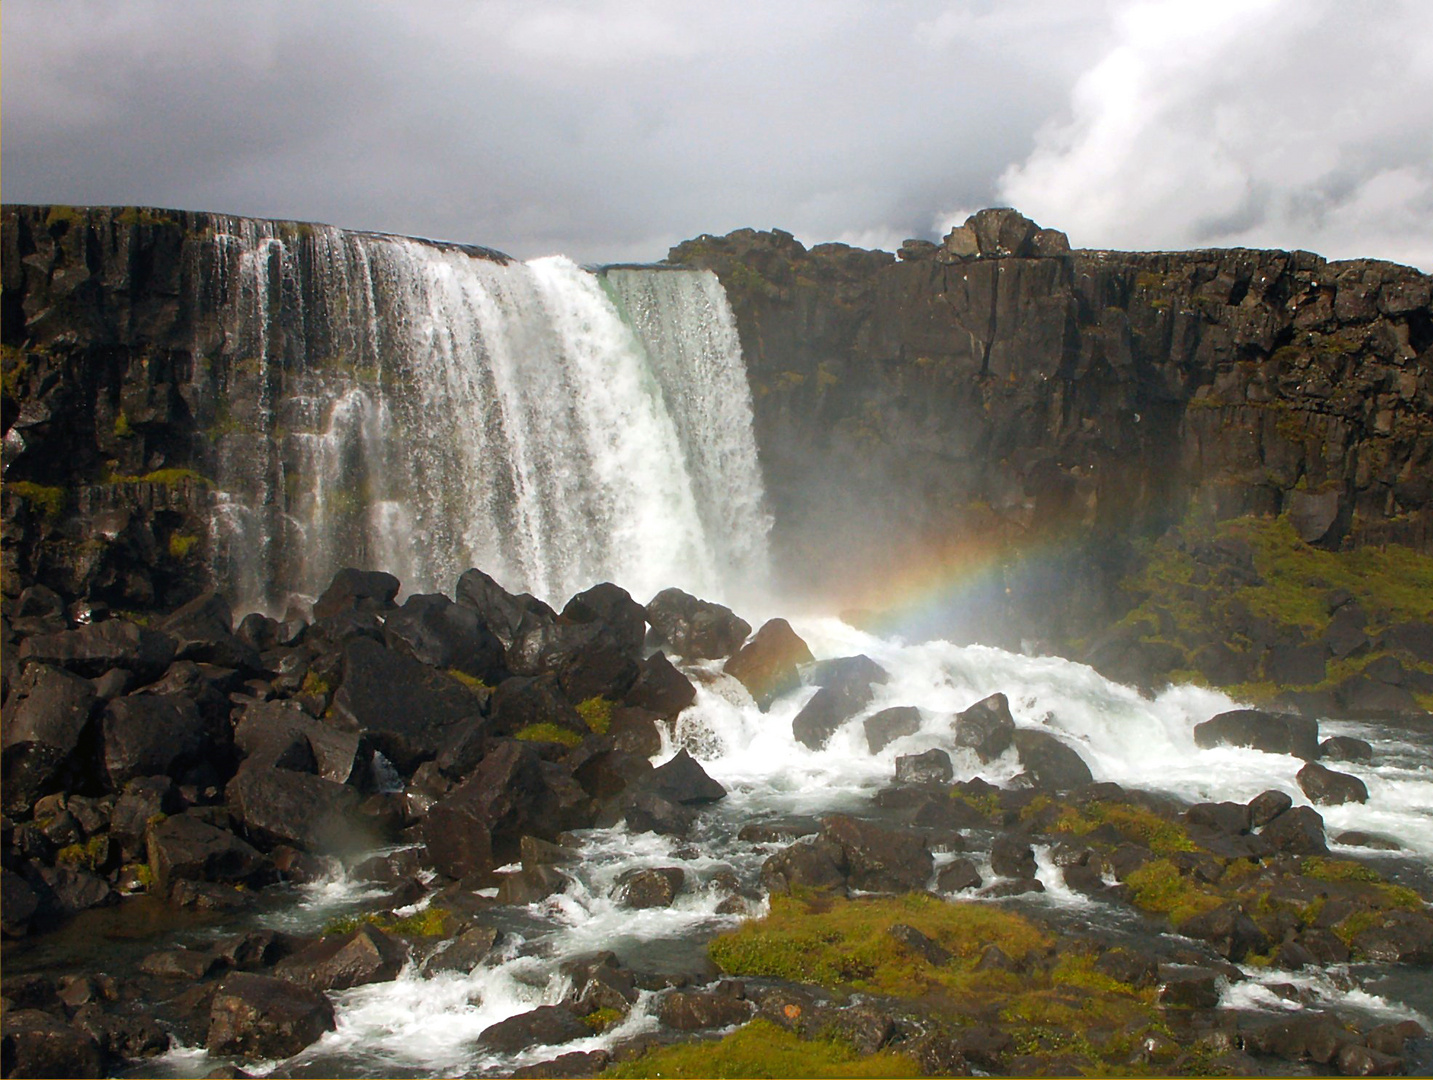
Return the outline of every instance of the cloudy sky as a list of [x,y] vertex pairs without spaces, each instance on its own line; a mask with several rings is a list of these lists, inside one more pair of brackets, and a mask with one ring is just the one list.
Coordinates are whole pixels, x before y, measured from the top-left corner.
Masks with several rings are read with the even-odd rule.
[[584,262],[659,258],[678,239],[745,226],[785,228],[809,243],[831,240],[891,248],[907,237],[936,238],[981,205],[1013,205],[1082,246],[1144,248],[1237,245],[1311,248],[1331,257],[1378,256],[1433,269],[1433,4],[1424,0],[798,0],[471,0],[123,0],[6,0],[3,7],[3,197],[8,201],[158,205],[307,220],[485,244],[525,257],[563,251]]

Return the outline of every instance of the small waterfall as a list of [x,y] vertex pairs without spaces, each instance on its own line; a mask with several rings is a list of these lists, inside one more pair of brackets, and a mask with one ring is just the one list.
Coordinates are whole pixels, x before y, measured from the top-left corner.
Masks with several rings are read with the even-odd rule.
[[521,264],[469,250],[316,227],[217,218],[192,277],[197,284],[195,407],[212,438],[218,503],[213,526],[214,576],[241,609],[281,611],[291,594],[313,596],[345,564],[391,570],[409,591],[446,591],[468,566],[481,567],[511,589],[531,592],[555,603],[600,580],[617,581],[641,600],[671,584],[717,599],[763,581],[768,528],[751,420],[751,402],[734,323],[720,284],[708,271],[621,268],[595,275],[558,256]]

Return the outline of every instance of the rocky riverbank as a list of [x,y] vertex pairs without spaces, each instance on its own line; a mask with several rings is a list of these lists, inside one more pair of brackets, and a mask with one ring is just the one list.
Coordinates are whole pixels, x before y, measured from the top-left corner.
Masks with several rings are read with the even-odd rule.
[[[472,569],[448,596],[408,596],[390,574],[343,570],[308,612],[233,620],[222,597],[207,593],[171,612],[121,615],[32,584],[6,605],[4,632],[4,1075],[108,1075],[178,1045],[207,1048],[204,1071],[295,1056],[333,1030],[345,990],[475,971],[515,956],[505,914],[574,889],[591,828],[672,841],[673,864],[637,867],[610,882],[610,901],[634,917],[704,895],[726,922],[704,961],[651,970],[604,951],[565,959],[554,1000],[487,1025],[472,1043],[490,1069],[524,1075],[701,1075],[776,1053],[793,1074],[1063,1074],[1090,1069],[1159,1074],[1327,1071],[1370,1076],[1427,1059],[1426,1038],[1417,1023],[1358,1021],[1313,1008],[1282,1019],[1230,1004],[1236,986],[1298,1002],[1302,977],[1333,968],[1355,988],[1362,970],[1433,964],[1433,922],[1417,875],[1400,882],[1376,856],[1401,838],[1327,829],[1321,813],[1369,798],[1365,783],[1344,770],[1374,750],[1352,736],[1321,738],[1316,720],[1248,709],[1210,716],[1194,730],[1198,746],[1248,747],[1295,762],[1306,806],[1275,790],[1247,801],[1189,804],[1095,779],[1080,750],[1050,732],[1015,723],[1006,694],[993,694],[941,720],[941,746],[896,757],[890,781],[837,812],[746,822],[740,839],[760,856],[748,875],[702,857],[727,791],[684,748],[666,758],[701,685],[725,685],[816,750],[856,722],[872,755],[931,721],[915,706],[870,707],[891,673],[863,654],[819,660],[784,620],[753,629],[731,610],[670,589],[641,605],[616,585],[595,585],[557,611]],[[315,935],[264,927],[251,919],[340,864],[372,891],[360,908]],[[150,924],[132,958],[54,969],[34,959],[68,930]],[[1137,933],[1020,906],[1050,888],[1130,916]],[[1019,763],[1002,785],[956,776],[951,760]],[[161,932],[197,920],[233,929],[184,946]],[[798,693],[807,699],[788,721],[773,718]]]

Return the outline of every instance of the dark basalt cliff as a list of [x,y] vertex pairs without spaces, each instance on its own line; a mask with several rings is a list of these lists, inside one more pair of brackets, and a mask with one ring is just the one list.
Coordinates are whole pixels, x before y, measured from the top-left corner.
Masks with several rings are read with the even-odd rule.
[[910,240],[898,256],[828,243],[808,250],[786,233],[743,231],[691,240],[671,250],[670,261],[714,269],[726,288],[737,317],[754,392],[759,448],[776,515],[776,549],[788,574],[813,591],[877,608],[894,581],[925,589],[970,563],[998,566],[994,587],[1016,632],[1050,633],[1050,619],[1066,616],[1066,631],[1089,631],[1091,618],[1120,613],[1112,581],[1128,571],[1132,543],[1190,517],[1220,520],[1243,514],[1291,514],[1304,539],[1330,547],[1396,542],[1428,552],[1433,542],[1433,312],[1428,275],[1373,259],[1330,263],[1309,252],[1214,250],[1167,253],[1070,251],[1062,236],[1007,210],[977,214],[939,246]]
[[[979,622],[966,632],[989,639],[1086,636],[1125,603],[1114,583],[1130,572],[1136,545],[1183,521],[1288,512],[1304,539],[1332,548],[1387,543],[1433,548],[1433,321],[1429,277],[1405,267],[1368,260],[1330,263],[1308,252],[1221,250],[1168,253],[1070,251],[1062,236],[1009,211],[983,211],[939,245],[908,241],[898,256],[828,244],[808,250],[785,233],[744,231],[682,243],[669,260],[716,271],[736,312],[754,394],[758,443],[774,512],[776,556],[792,588],[846,605],[881,609],[902,589],[921,590],[976,567],[994,609],[972,594],[957,608]],[[203,588],[209,465],[217,443],[242,437],[235,419],[284,388],[297,361],[281,333],[262,372],[230,359],[206,360],[205,341],[219,337],[199,235],[236,219],[146,210],[7,207],[3,219],[5,593],[12,596],[32,580],[123,607],[179,603]],[[307,226],[288,224],[299,251]]]

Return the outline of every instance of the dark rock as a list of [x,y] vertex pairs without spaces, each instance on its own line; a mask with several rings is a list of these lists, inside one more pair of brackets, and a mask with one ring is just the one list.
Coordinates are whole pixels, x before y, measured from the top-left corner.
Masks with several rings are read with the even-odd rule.
[[581,736],[589,734],[590,730],[564,692],[557,676],[551,672],[537,677],[512,677],[501,683],[494,692],[489,704],[490,718],[485,729],[494,735],[509,736],[536,724],[549,724]]
[[933,871],[933,859],[923,839],[905,832],[894,831],[844,815],[834,815],[823,820],[821,838],[841,850],[849,887],[862,891],[899,893],[926,889]]
[[516,872],[500,874],[497,899],[502,904],[525,905],[537,902],[549,896],[564,891],[570,883],[570,878],[555,866],[537,865],[522,868]]
[[1300,787],[1312,802],[1322,805],[1336,805],[1348,802],[1366,803],[1368,798],[1367,786],[1357,777],[1331,770],[1314,762],[1309,762],[1295,775]]
[[311,771],[325,779],[339,784],[346,783],[352,775],[360,747],[358,734],[312,718],[295,703],[287,701],[250,703],[243,708],[234,729],[235,746],[249,759],[257,759],[270,766],[298,771]]
[[1347,1043],[1340,1047],[1334,1060],[1338,1073],[1344,1076],[1383,1076],[1402,1075],[1406,1070],[1405,1062],[1401,1058],[1353,1043]]
[[358,849],[374,841],[358,827],[357,814],[359,795],[355,789],[308,774],[267,767],[260,762],[244,765],[224,790],[228,804],[247,835],[264,845],[287,844],[312,852],[340,852]]
[[633,659],[641,659],[646,635],[646,610],[624,589],[612,583],[601,583],[572,597],[562,611],[562,619],[575,624],[600,624],[607,636],[623,656]]
[[184,768],[213,753],[213,734],[207,730],[192,699],[182,695],[156,695],[134,694],[112,700],[105,708],[101,723],[102,762],[110,787],[118,791],[132,778],[160,775],[179,776]]
[[606,1050],[599,1049],[585,1052],[572,1052],[560,1055],[550,1060],[518,1068],[512,1071],[511,1076],[516,1080],[520,1078],[585,1078],[596,1077],[604,1071],[612,1061],[612,1055]]
[[1308,686],[1324,681],[1328,649],[1322,644],[1312,645],[1275,645],[1270,647],[1265,656],[1264,663],[1265,678],[1279,686]]
[[406,776],[425,760],[433,759],[458,728],[475,724],[480,720],[481,704],[471,691],[454,678],[364,638],[354,638],[343,648],[343,681],[332,701],[335,720],[358,732]]
[[1095,961],[1095,969],[1117,981],[1139,989],[1153,985],[1159,978],[1158,962],[1149,955],[1124,948],[1116,948],[1101,952]]
[[752,638],[727,661],[723,670],[743,684],[751,694],[760,709],[765,712],[775,699],[800,687],[799,665],[811,663],[814,659],[807,645],[792,629],[786,620],[777,618],[766,622]]
[[1197,914],[1180,923],[1179,930],[1185,936],[1208,942],[1220,955],[1236,963],[1240,962],[1251,952],[1265,952],[1269,946],[1268,938],[1238,904],[1231,901],[1211,911]]
[[1077,752],[1049,733],[1030,729],[1016,729],[1011,735],[1021,762],[1036,787],[1064,791],[1082,787],[1093,782],[1093,777],[1088,767]]
[[76,1009],[71,1021],[72,1025],[95,1040],[102,1054],[111,1058],[134,1059],[152,1057],[168,1052],[171,1038],[156,1020],[144,1015],[116,1015],[106,1013],[97,1002],[89,1002]]
[[1295,807],[1276,817],[1262,828],[1259,834],[1274,850],[1288,854],[1328,854],[1323,818],[1310,807]]
[[1370,761],[1372,757],[1372,745],[1364,740],[1348,736],[1334,736],[1324,741],[1320,746],[1320,758],[1324,760],[1349,761]]
[[853,1004],[839,1009],[836,1013],[833,1033],[850,1045],[861,1055],[874,1054],[889,1043],[897,1031],[896,1022],[890,1014],[872,1005],[866,1004]]
[[174,639],[177,645],[175,655],[177,659],[208,663],[230,668],[254,671],[263,670],[257,649],[235,637],[232,631],[232,614],[227,601],[217,592],[207,592],[185,604],[168,616],[160,625],[159,629]]
[[539,1045],[555,1045],[590,1036],[593,1032],[566,1006],[551,1005],[538,1008],[509,1018],[487,1028],[478,1036],[477,1045],[483,1049],[505,1054],[515,1054]]
[[1341,832],[1335,839],[1336,843],[1347,846],[1364,847],[1378,850],[1397,851],[1402,848],[1401,842],[1392,838],[1356,830]]
[[812,749],[821,749],[836,729],[867,706],[873,696],[871,687],[874,682],[883,682],[888,676],[884,670],[863,655],[822,662],[813,669],[813,679],[821,687],[793,719],[793,732],[798,741]]
[[658,1017],[665,1026],[682,1031],[693,1031],[744,1023],[752,1014],[755,1008],[750,1002],[721,994],[708,992],[675,990],[664,995],[658,1002]]
[[324,995],[282,979],[250,973],[232,973],[223,979],[214,995],[205,1047],[211,1053],[258,1059],[286,1058],[296,1054],[335,1026],[333,1007]]
[[621,904],[637,909],[669,907],[684,884],[685,872],[681,867],[663,867],[627,871],[618,877],[616,884],[616,897]]
[[190,813],[182,813],[162,819],[147,828],[148,862],[160,887],[166,890],[177,880],[262,884],[273,878],[273,867],[269,860],[246,842]]
[[788,892],[795,888],[820,889],[844,889],[846,878],[845,854],[841,846],[823,835],[816,838],[800,840],[768,858],[763,865],[761,874],[762,886],[771,892]]
[[948,753],[938,748],[934,748],[920,754],[899,756],[896,760],[895,779],[897,783],[914,784],[946,784],[953,778],[953,769]]
[[1318,721],[1306,718],[1275,714],[1253,709],[1240,709],[1220,714],[1196,726],[1194,730],[1196,744],[1203,748],[1225,745],[1247,747],[1269,753],[1290,754],[1310,762],[1318,756]]
[[3,773],[4,809],[10,813],[24,813],[40,797],[60,785],[62,769],[74,754],[90,724],[96,694],[93,685],[84,678],[46,663],[30,663],[7,701],[3,716]]
[[507,676],[503,644],[484,624],[475,608],[453,602],[441,594],[416,594],[407,598],[402,607],[385,618],[383,629],[384,639],[390,649],[431,667],[447,671],[454,670],[496,686]]
[[180,947],[151,953],[140,960],[138,967],[141,972],[154,977],[197,982],[209,976],[225,965],[212,951],[184,948]]
[[1433,663],[1433,623],[1423,622],[1412,622],[1393,625],[1384,632],[1380,639],[1381,648],[1398,650],[1408,653],[1415,659],[1424,663]]
[[988,762],[999,756],[1012,744],[1015,728],[1006,696],[1000,692],[983,699],[957,715],[952,723],[955,745],[973,749],[982,762]]
[[920,710],[912,706],[897,706],[874,713],[864,721],[864,728],[870,753],[876,754],[898,738],[916,733],[920,729],[922,718]]
[[314,620],[328,620],[351,612],[362,613],[382,613],[390,610],[402,583],[393,575],[379,571],[365,571],[346,567],[337,572],[324,592],[314,604],[313,613]]
[[1340,714],[1351,719],[1390,719],[1423,714],[1412,692],[1405,686],[1395,685],[1369,676],[1367,670],[1339,684],[1334,691]]
[[655,792],[648,790],[638,790],[624,801],[624,815],[627,826],[633,832],[654,832],[660,835],[685,836],[695,820],[695,812],[687,807],[672,801]]
[[504,647],[507,666],[513,673],[531,675],[539,674],[539,655],[547,638],[556,626],[556,615],[548,605],[528,594],[512,595],[481,570],[471,569],[459,577],[455,591],[456,603],[476,609],[484,626],[497,637]]
[[730,656],[740,648],[751,632],[751,626],[724,606],[700,600],[678,589],[670,588],[658,593],[646,606],[646,617],[652,628],[652,636],[659,647],[670,647],[674,653],[688,660],[722,659]]
[[1034,879],[1037,875],[1037,867],[1033,851],[1028,842],[1007,834],[996,836],[992,846],[991,863],[992,870],[998,875],[1011,878]]
[[316,991],[334,991],[394,979],[405,963],[407,956],[404,946],[373,925],[363,924],[349,933],[330,935],[279,962],[273,971],[276,976]]
[[1364,1033],[1364,1042],[1366,1046],[1380,1053],[1392,1056],[1401,1055],[1406,1051],[1408,1040],[1425,1038],[1428,1034],[1423,1027],[1415,1021],[1405,1020],[1375,1026]]
[[968,858],[959,858],[941,869],[937,877],[937,888],[942,892],[958,892],[967,889],[979,889],[983,881],[974,863]]
[[[1184,817],[1187,824],[1206,828],[1218,833],[1229,835],[1237,835],[1245,832],[1250,826],[1250,808],[1244,805],[1230,802],[1196,804],[1186,811]],[[1291,805],[1291,800],[1284,799]]]
[[142,628],[124,619],[109,619],[60,633],[27,637],[19,647],[19,659],[26,663],[39,662],[59,667],[88,678],[97,678],[113,668],[121,668],[131,672],[142,683],[159,677],[174,658],[176,644],[168,635]]
[[32,1009],[7,1009],[0,1027],[0,1057],[5,1077],[99,1077],[104,1075],[100,1048],[92,1036],[44,1012]]
[[726,796],[726,789],[718,782],[712,779],[686,750],[682,749],[670,760],[652,771],[642,783],[644,789],[651,791],[670,801],[684,805],[704,804],[720,800]]
[[230,966],[239,970],[254,970],[270,967],[304,945],[305,939],[273,929],[251,930],[223,940],[213,948],[213,953]]
[[1370,644],[1366,631],[1366,614],[1359,604],[1346,603],[1336,610],[1321,639],[1334,659],[1342,659],[1366,652]]
[[1259,829],[1292,807],[1292,798],[1284,792],[1274,789],[1270,789],[1255,797],[1248,805],[1248,829]]
[[951,960],[953,954],[915,928],[905,924],[893,924],[887,932],[899,942],[933,966],[943,966]]
[[1424,911],[1392,910],[1381,915],[1373,926],[1355,935],[1352,943],[1354,951],[1371,962],[1425,964],[1433,963],[1433,918]]
[[1356,1043],[1356,1037],[1330,1016],[1319,1014],[1303,1014],[1246,1031],[1243,1035],[1244,1048],[1250,1053],[1275,1056],[1292,1061],[1311,1061],[1321,1064],[1328,1064],[1336,1058],[1341,1047]]
[[641,666],[641,672],[636,682],[623,696],[623,701],[628,705],[650,711],[664,720],[673,721],[680,712],[695,701],[696,691],[691,682],[674,667],[662,651],[658,651],[646,659]]
[[1218,972],[1206,968],[1169,965],[1160,965],[1158,970],[1159,986],[1158,1001],[1164,1005],[1208,1009],[1215,1008],[1219,1003],[1221,978]]
[[39,899],[26,881],[8,868],[0,869],[0,927],[6,937],[21,937],[27,932],[29,923],[39,909]]
[[810,670],[810,680],[812,684],[823,687],[860,686],[887,683],[890,674],[868,656],[859,655],[827,659],[815,663]]
[[234,636],[242,643],[260,654],[275,648],[279,643],[280,625],[277,621],[258,612],[250,612],[243,617],[234,631]]
[[489,926],[477,926],[465,931],[449,941],[443,949],[429,957],[423,969],[430,974],[446,971],[470,972],[485,959],[500,939],[501,935],[496,928]]
[[658,728],[661,719],[657,714],[642,708],[627,706],[618,706],[612,709],[607,734],[611,739],[616,750],[649,759],[661,751],[661,734]]

